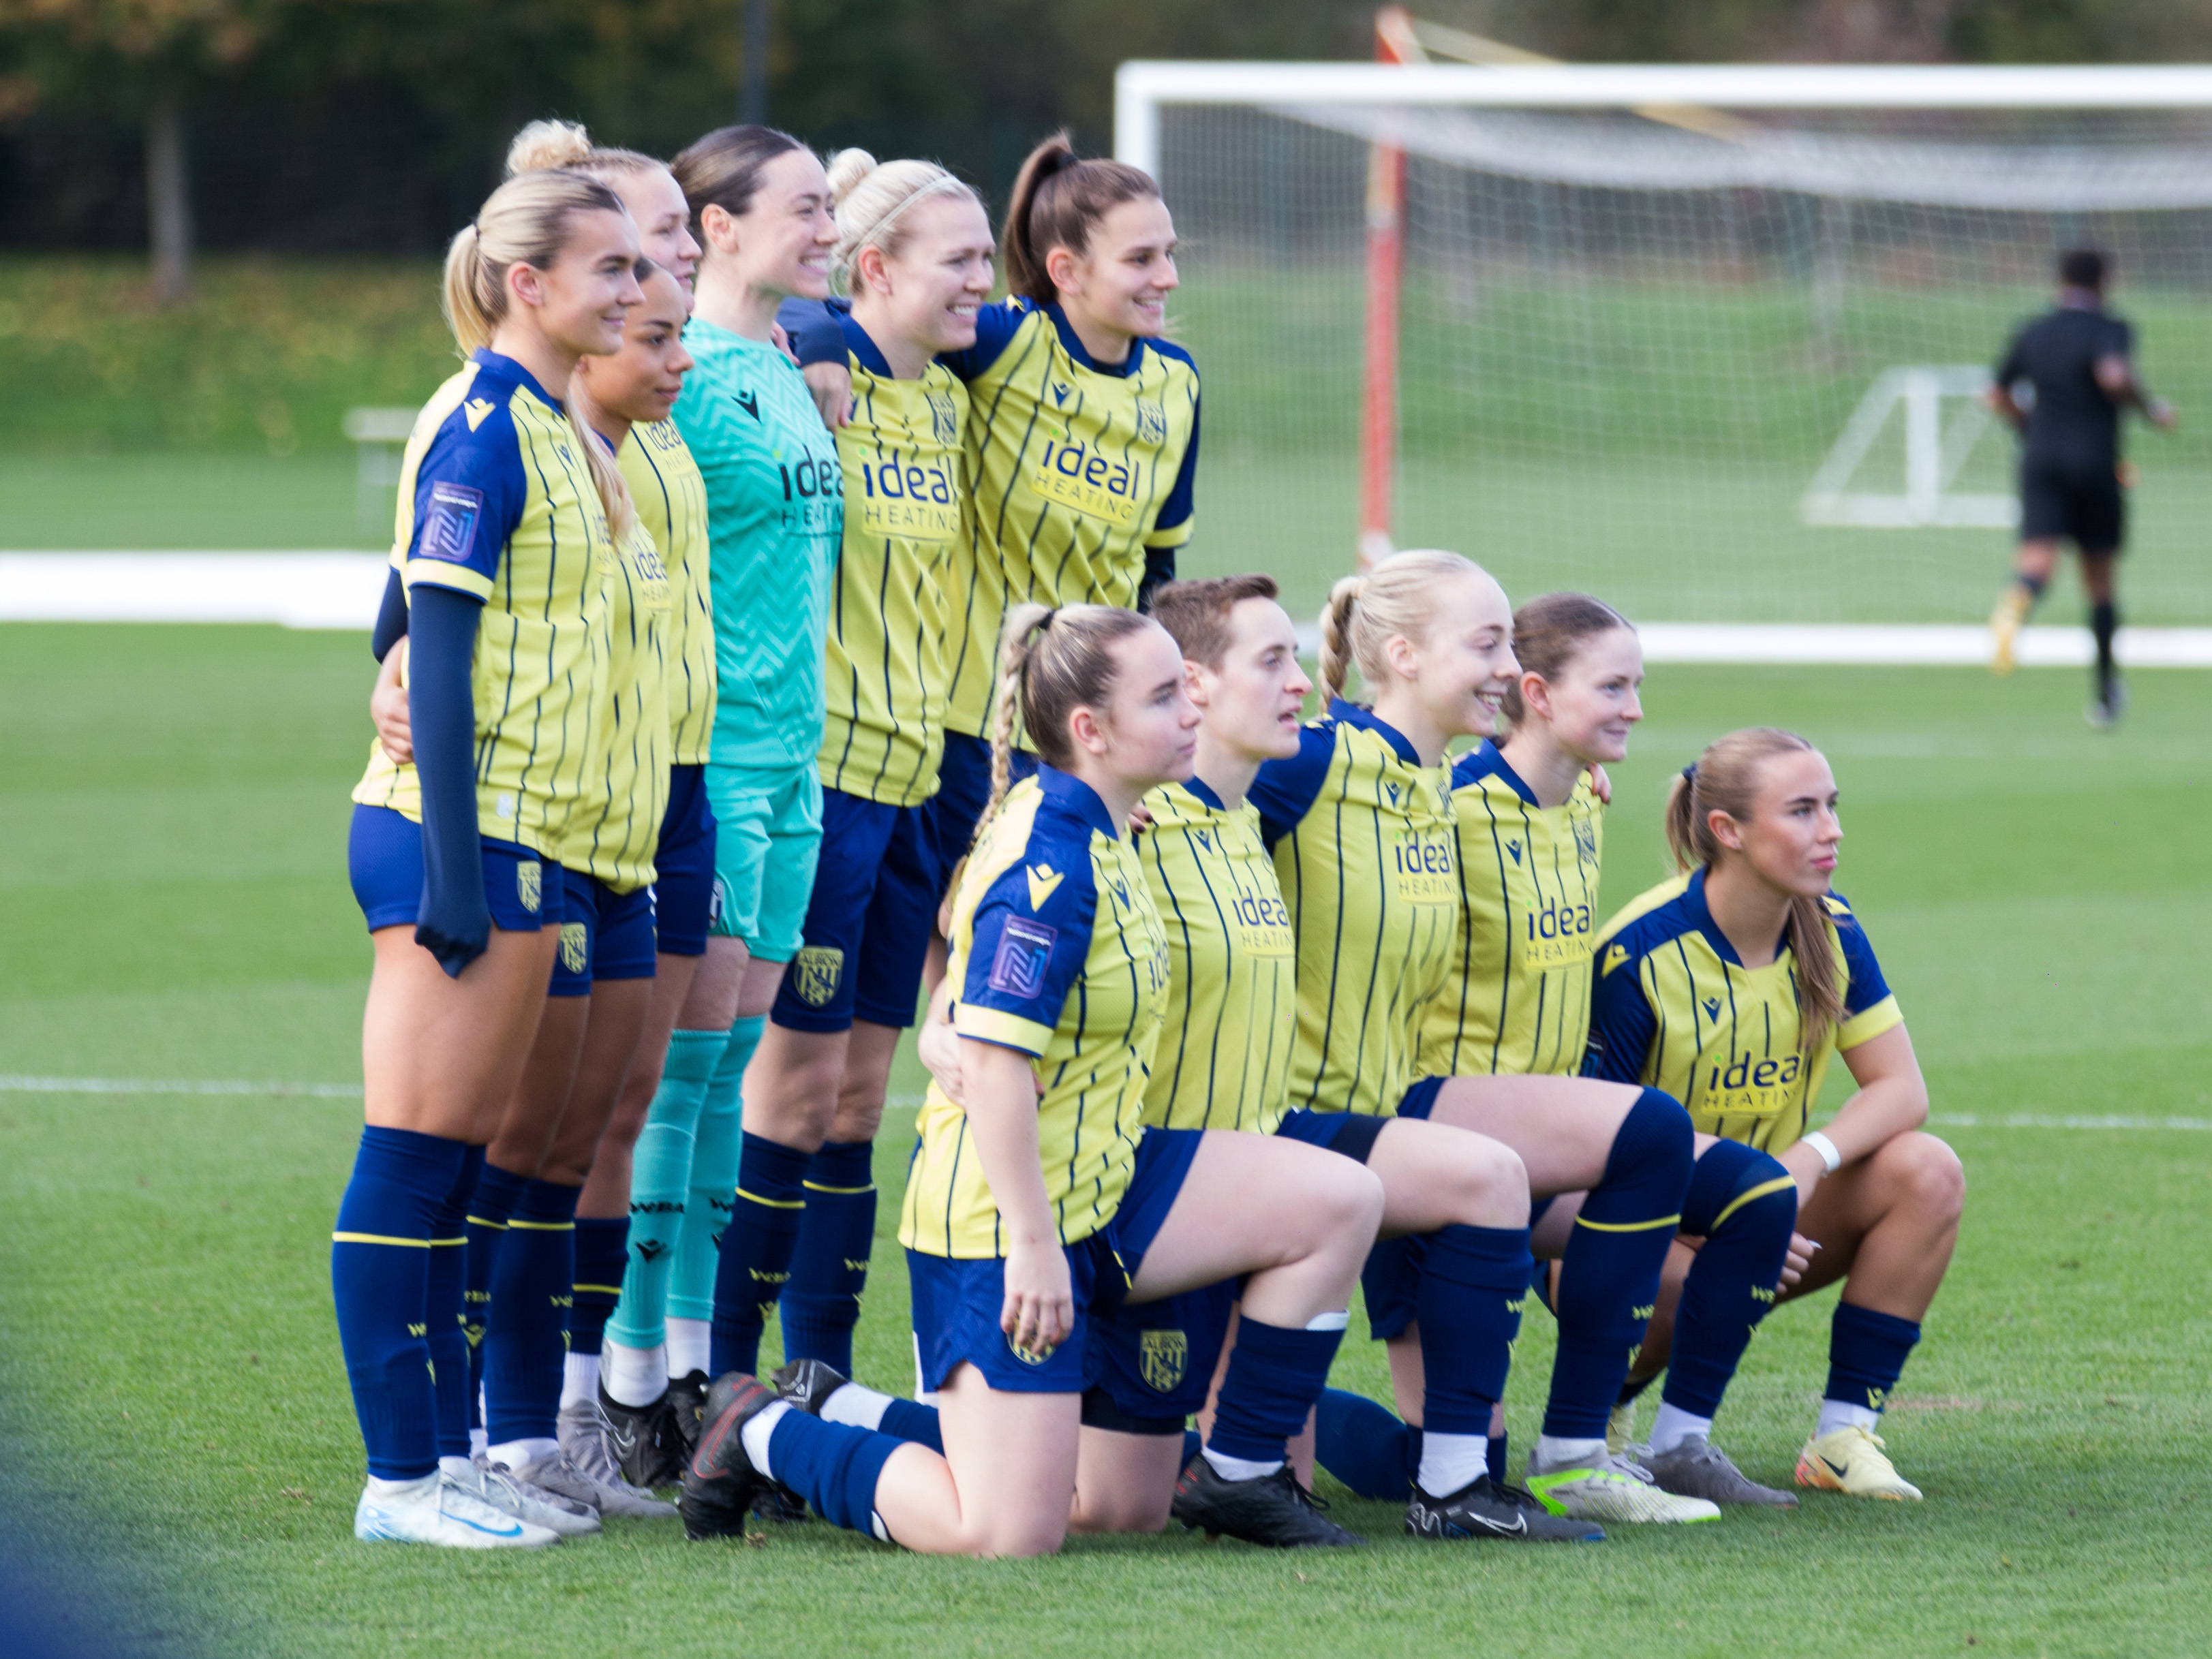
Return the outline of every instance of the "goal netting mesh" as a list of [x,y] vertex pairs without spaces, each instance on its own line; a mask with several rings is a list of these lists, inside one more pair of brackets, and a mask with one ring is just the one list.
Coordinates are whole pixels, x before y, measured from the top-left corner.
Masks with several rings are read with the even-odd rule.
[[[1206,568],[1264,567],[1286,574],[1301,601],[1354,561],[1357,538],[1369,159],[1377,142],[1405,151],[1395,542],[1461,549],[1495,568],[1515,594],[1580,586],[1650,620],[1959,621],[1981,617],[2009,560],[2014,442],[1978,402],[2012,329],[2051,302],[2056,252],[2082,244],[2106,250],[2118,273],[2112,307],[2135,323],[2144,380],[2187,407],[2212,364],[2212,112],[1658,111],[1643,113],[1198,105],[1160,111],[1158,171],[1186,249],[1176,328],[1200,359],[1206,389],[1201,532]],[[2212,495],[2212,448],[2187,428],[2174,437],[2132,429],[2130,618],[2198,622],[2212,617],[2200,545]]]

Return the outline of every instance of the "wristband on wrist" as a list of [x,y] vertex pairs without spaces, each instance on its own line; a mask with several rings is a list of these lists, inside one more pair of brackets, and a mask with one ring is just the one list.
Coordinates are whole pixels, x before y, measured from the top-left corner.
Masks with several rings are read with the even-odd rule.
[[1801,1137],[1802,1143],[1812,1146],[1823,1158],[1826,1173],[1832,1174],[1839,1168],[1843,1161],[1839,1152],[1829,1138],[1819,1131],[1809,1131]]

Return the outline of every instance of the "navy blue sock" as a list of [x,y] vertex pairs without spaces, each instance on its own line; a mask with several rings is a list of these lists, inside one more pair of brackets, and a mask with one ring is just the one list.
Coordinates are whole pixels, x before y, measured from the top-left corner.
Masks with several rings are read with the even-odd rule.
[[427,1336],[433,1367],[439,1455],[469,1455],[471,1346],[467,1335],[465,1289],[467,1252],[466,1218],[470,1202],[481,1175],[485,1148],[472,1146],[465,1150],[459,1175],[434,1220],[426,1301]]
[[1331,1388],[1324,1390],[1316,1408],[1316,1462],[1357,1495],[1371,1499],[1405,1503],[1410,1496],[1411,1472],[1418,1468],[1418,1456],[1411,1449],[1419,1431],[1411,1429],[1382,1405],[1364,1396]]
[[1557,1356],[1542,1433],[1583,1440],[1601,1438],[1650,1316],[1665,1258],[1676,1232],[1692,1168],[1693,1137],[1688,1114],[1670,1096],[1647,1087],[1627,1115],[1616,1134],[1601,1182],[1588,1193],[1564,1254],[1557,1297],[1559,1332]]
[[555,1437],[574,1278],[574,1210],[581,1188],[533,1179],[526,1186],[510,1217],[495,1267],[490,1318],[484,1343],[486,1428],[489,1443]]
[[831,1523],[881,1539],[890,1539],[875,1519],[873,1498],[884,1464],[905,1443],[893,1437],[847,1425],[827,1423],[793,1408],[786,1412],[770,1433],[769,1465],[774,1477],[802,1495],[815,1510]]
[[808,1162],[804,1179],[804,1209],[791,1261],[791,1275],[780,1304],[786,1361],[814,1358],[849,1376],[853,1369],[852,1339],[865,1287],[876,1226],[877,1191],[872,1181],[872,1145],[826,1141]]
[[1881,1411],[1887,1404],[1911,1351],[1921,1336],[1919,1323],[1839,1301],[1832,1321],[1830,1372],[1823,1398]]
[[1508,1452],[1508,1435],[1501,1433],[1489,1437],[1486,1445],[1486,1468],[1491,1480],[1497,1485],[1507,1484],[1510,1462]]
[[733,1212],[723,1231],[717,1264],[710,1334],[710,1360],[713,1375],[757,1371],[765,1322],[784,1289],[805,1207],[804,1180],[810,1155],[744,1131]]
[[1698,1159],[1683,1210],[1682,1232],[1706,1239],[1686,1277],[1677,1313],[1662,1401],[1695,1416],[1713,1419],[1756,1327],[1773,1306],[1797,1212],[1796,1180],[1772,1157],[1741,1143],[1722,1139]]
[[605,1327],[620,1297],[628,1262],[629,1216],[614,1218],[579,1218],[574,1224],[574,1270],[568,1351],[586,1355],[601,1352]]
[[484,1367],[484,1341],[490,1308],[492,1278],[510,1215],[529,1179],[484,1163],[467,1207],[464,1316],[464,1328],[470,1351],[466,1401],[470,1425],[482,1428],[481,1403]]
[[1442,1433],[1487,1436],[1495,1404],[1502,1398],[1533,1268],[1528,1229],[1489,1228],[1455,1224],[1429,1235],[1417,1297],[1417,1319],[1425,1377],[1424,1428]]
[[880,1432],[902,1441],[921,1444],[942,1455],[943,1446],[937,1407],[894,1396],[887,1406],[878,1427]]
[[389,1480],[416,1480],[436,1469],[438,1451],[434,1392],[425,1327],[431,1238],[437,1213],[454,1184],[467,1150],[461,1141],[372,1125],[363,1130],[354,1169],[337,1214],[331,1255],[333,1295],[342,1348],[372,1476]]
[[1182,1466],[1187,1468],[1191,1459],[1198,1455],[1202,1449],[1202,1437],[1196,1430],[1186,1429],[1183,1438]]
[[1248,1313],[1240,1321],[1235,1348],[1219,1392],[1208,1449],[1227,1456],[1255,1462],[1284,1460],[1289,1437],[1299,1431],[1326,1388],[1328,1374],[1343,1335],[1343,1326],[1321,1330],[1281,1328],[1252,1318]]

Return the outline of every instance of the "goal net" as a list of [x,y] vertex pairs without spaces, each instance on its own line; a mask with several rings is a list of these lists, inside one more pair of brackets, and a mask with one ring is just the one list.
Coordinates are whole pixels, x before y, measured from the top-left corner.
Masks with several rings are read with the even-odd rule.
[[[2013,329],[2051,302],[2057,252],[2090,245],[2112,257],[2112,308],[2135,323],[2143,380],[2186,405],[2212,362],[2212,71],[1551,68],[1133,64],[1122,70],[1117,148],[1159,177],[1185,250],[1173,328],[1200,361],[1206,386],[1200,547],[1205,568],[1272,568],[1303,603],[1379,542],[1457,548],[1492,567],[1515,595],[1578,586],[1652,621],[1966,621],[1985,615],[2013,539],[2014,440],[1979,401]],[[2212,505],[2212,447],[2186,428],[2175,438],[2131,429],[2131,617],[2212,620],[2199,529]]]

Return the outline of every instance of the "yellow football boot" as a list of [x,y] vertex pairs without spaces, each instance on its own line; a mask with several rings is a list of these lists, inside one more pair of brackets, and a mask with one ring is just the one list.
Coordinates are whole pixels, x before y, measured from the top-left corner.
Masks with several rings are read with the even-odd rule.
[[1633,1443],[1636,1416],[1635,1404],[1632,1401],[1617,1403],[1609,1414],[1606,1437],[1607,1452],[1618,1458],[1626,1453]]
[[1991,672],[2000,678],[2012,675],[2017,665],[2015,653],[2018,636],[2033,603],[2033,597],[2017,581],[2007,586],[1990,618],[1989,625],[1992,637],[1992,653],[1989,666]]
[[1855,1496],[1899,1501],[1921,1501],[1923,1492],[1900,1476],[1887,1455],[1883,1439],[1861,1425],[1853,1425],[1808,1439],[1801,1452],[1795,1473],[1798,1486]]

